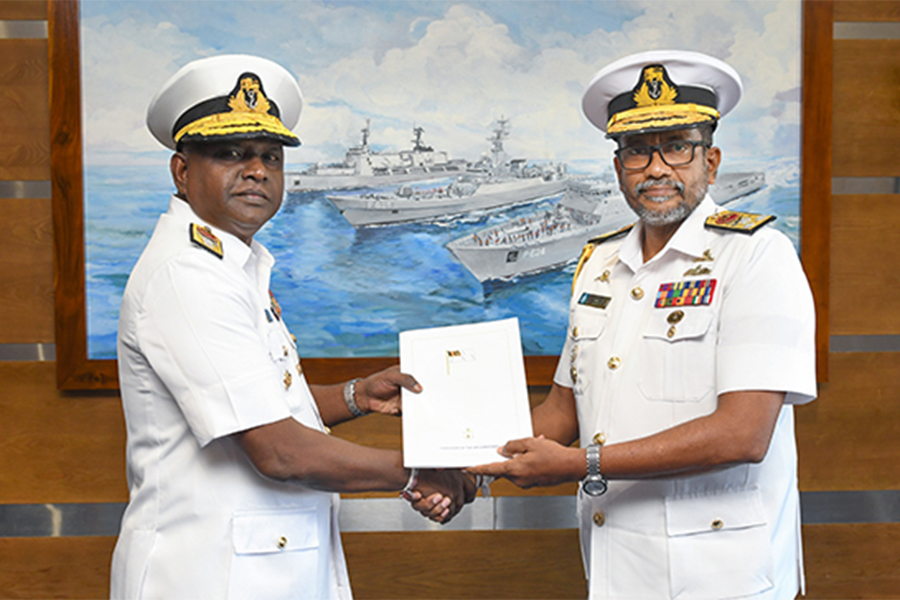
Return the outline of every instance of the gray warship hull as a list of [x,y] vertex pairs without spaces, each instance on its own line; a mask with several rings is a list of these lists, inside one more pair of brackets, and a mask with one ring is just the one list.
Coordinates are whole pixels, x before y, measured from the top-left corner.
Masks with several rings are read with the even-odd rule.
[[398,224],[408,222],[432,220],[480,211],[533,202],[562,193],[566,184],[564,177],[547,179],[540,177],[529,177],[475,183],[470,193],[455,194],[451,183],[447,190],[431,191],[420,194],[411,191],[407,196],[396,194],[330,195],[326,197],[355,228]]
[[[622,195],[612,184],[592,184],[572,180],[559,203],[553,210],[518,218],[500,225],[480,230],[470,235],[451,241],[446,246],[467,269],[481,282],[495,281],[508,281],[523,276],[555,269],[577,260],[584,245],[591,238],[617,230],[634,222],[635,216]],[[765,184],[764,172],[721,174],[709,192],[719,205],[723,205],[761,189]]]

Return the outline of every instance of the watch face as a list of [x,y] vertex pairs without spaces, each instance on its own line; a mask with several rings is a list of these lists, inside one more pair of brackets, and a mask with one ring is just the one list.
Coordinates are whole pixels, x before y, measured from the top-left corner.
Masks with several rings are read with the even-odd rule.
[[590,478],[584,481],[582,485],[582,488],[585,493],[592,496],[598,496],[604,494],[607,490],[607,483],[602,477],[598,477],[594,478]]

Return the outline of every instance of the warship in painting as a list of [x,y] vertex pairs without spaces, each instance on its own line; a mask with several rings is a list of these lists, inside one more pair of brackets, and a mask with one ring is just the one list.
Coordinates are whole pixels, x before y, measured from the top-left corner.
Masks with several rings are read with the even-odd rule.
[[422,138],[424,131],[422,127],[413,127],[413,149],[397,151],[373,151],[369,145],[370,123],[367,119],[366,126],[361,131],[361,143],[347,150],[343,162],[329,165],[317,164],[302,171],[290,171],[285,173],[287,192],[354,189],[370,187],[389,187],[408,182],[426,181],[456,176],[466,171],[466,159],[450,159],[447,151],[435,151],[433,147],[424,144]]
[[[537,273],[560,267],[577,259],[584,244],[593,237],[620,229],[633,223],[636,217],[615,184],[596,180],[570,179],[561,200],[551,209],[512,219],[504,223],[483,229],[449,242],[447,247],[465,267],[481,282],[511,280],[523,275]],[[765,174],[761,172],[720,173],[715,184],[709,186],[709,193],[720,206],[765,187]]]
[[467,165],[467,172],[446,185],[429,189],[418,190],[408,185],[401,185],[396,191],[389,193],[367,193],[347,195],[328,195],[327,198],[355,228],[379,226],[438,219],[533,202],[560,194],[564,191],[567,177],[565,164],[536,165],[527,163],[526,159],[509,159],[502,144],[509,134],[508,120],[500,118],[489,140],[492,144],[491,153],[477,162]]

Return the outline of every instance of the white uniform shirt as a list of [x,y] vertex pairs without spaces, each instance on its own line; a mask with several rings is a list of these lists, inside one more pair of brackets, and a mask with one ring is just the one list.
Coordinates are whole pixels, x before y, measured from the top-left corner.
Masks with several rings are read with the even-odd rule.
[[315,491],[293,483],[279,482],[262,477],[229,435],[290,417],[313,429],[323,430],[317,408],[302,374],[294,343],[268,293],[273,257],[255,240],[250,247],[228,233],[209,227],[222,243],[222,257],[190,240],[190,223],[205,225],[183,200],[172,197],[168,212],[161,217],[149,243],[132,272],[123,297],[118,339],[119,378],[127,427],[127,471],[130,496],[113,559],[110,594],[115,598],[349,598],[350,591],[337,524],[338,495]]
[[[578,276],[571,302],[568,334],[555,377],[555,383],[575,390],[581,445],[588,445],[597,434],[608,444],[642,438],[715,411],[720,393],[747,390],[784,391],[787,395],[765,459],[759,464],[743,464],[696,476],[610,482],[609,492],[596,498],[581,494],[579,502],[583,553],[591,598],[720,598],[741,597],[794,598],[803,581],[792,404],[810,402],[816,395],[815,369],[814,308],[811,293],[793,246],[782,233],[767,227],[750,234],[706,228],[703,221],[719,209],[708,195],[672,236],[665,248],[645,264],[642,257],[640,223],[624,239],[598,244]],[[679,287],[700,298],[680,306],[676,299]]]

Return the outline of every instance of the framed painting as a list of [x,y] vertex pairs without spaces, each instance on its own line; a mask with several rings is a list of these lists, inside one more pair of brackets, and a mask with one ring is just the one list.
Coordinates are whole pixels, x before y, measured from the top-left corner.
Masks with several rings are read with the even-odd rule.
[[310,380],[326,384],[396,362],[400,330],[518,317],[530,385],[549,385],[565,335],[569,289],[579,251],[587,239],[631,222],[633,215],[605,213],[598,201],[618,195],[612,164],[613,144],[587,123],[580,111],[581,90],[594,73],[609,61],[637,51],[675,47],[705,52],[726,59],[744,77],[745,97],[715,134],[725,158],[714,198],[732,208],[778,215],[776,225],[796,243],[826,316],[827,264],[827,229],[805,207],[826,202],[829,190],[803,179],[809,162],[806,123],[830,113],[825,95],[800,94],[822,85],[804,61],[824,30],[816,4],[797,0],[698,2],[581,2],[476,0],[457,2],[131,2],[98,0],[50,3],[52,168],[57,278],[56,303],[58,382],[62,389],[115,389],[116,316],[127,277],[174,190],[168,170],[169,155],[144,128],[145,108],[158,87],[184,63],[218,53],[252,53],[276,60],[297,76],[306,102],[297,132],[304,145],[286,152],[286,193],[280,213],[256,236],[278,259],[271,286],[297,339]]

